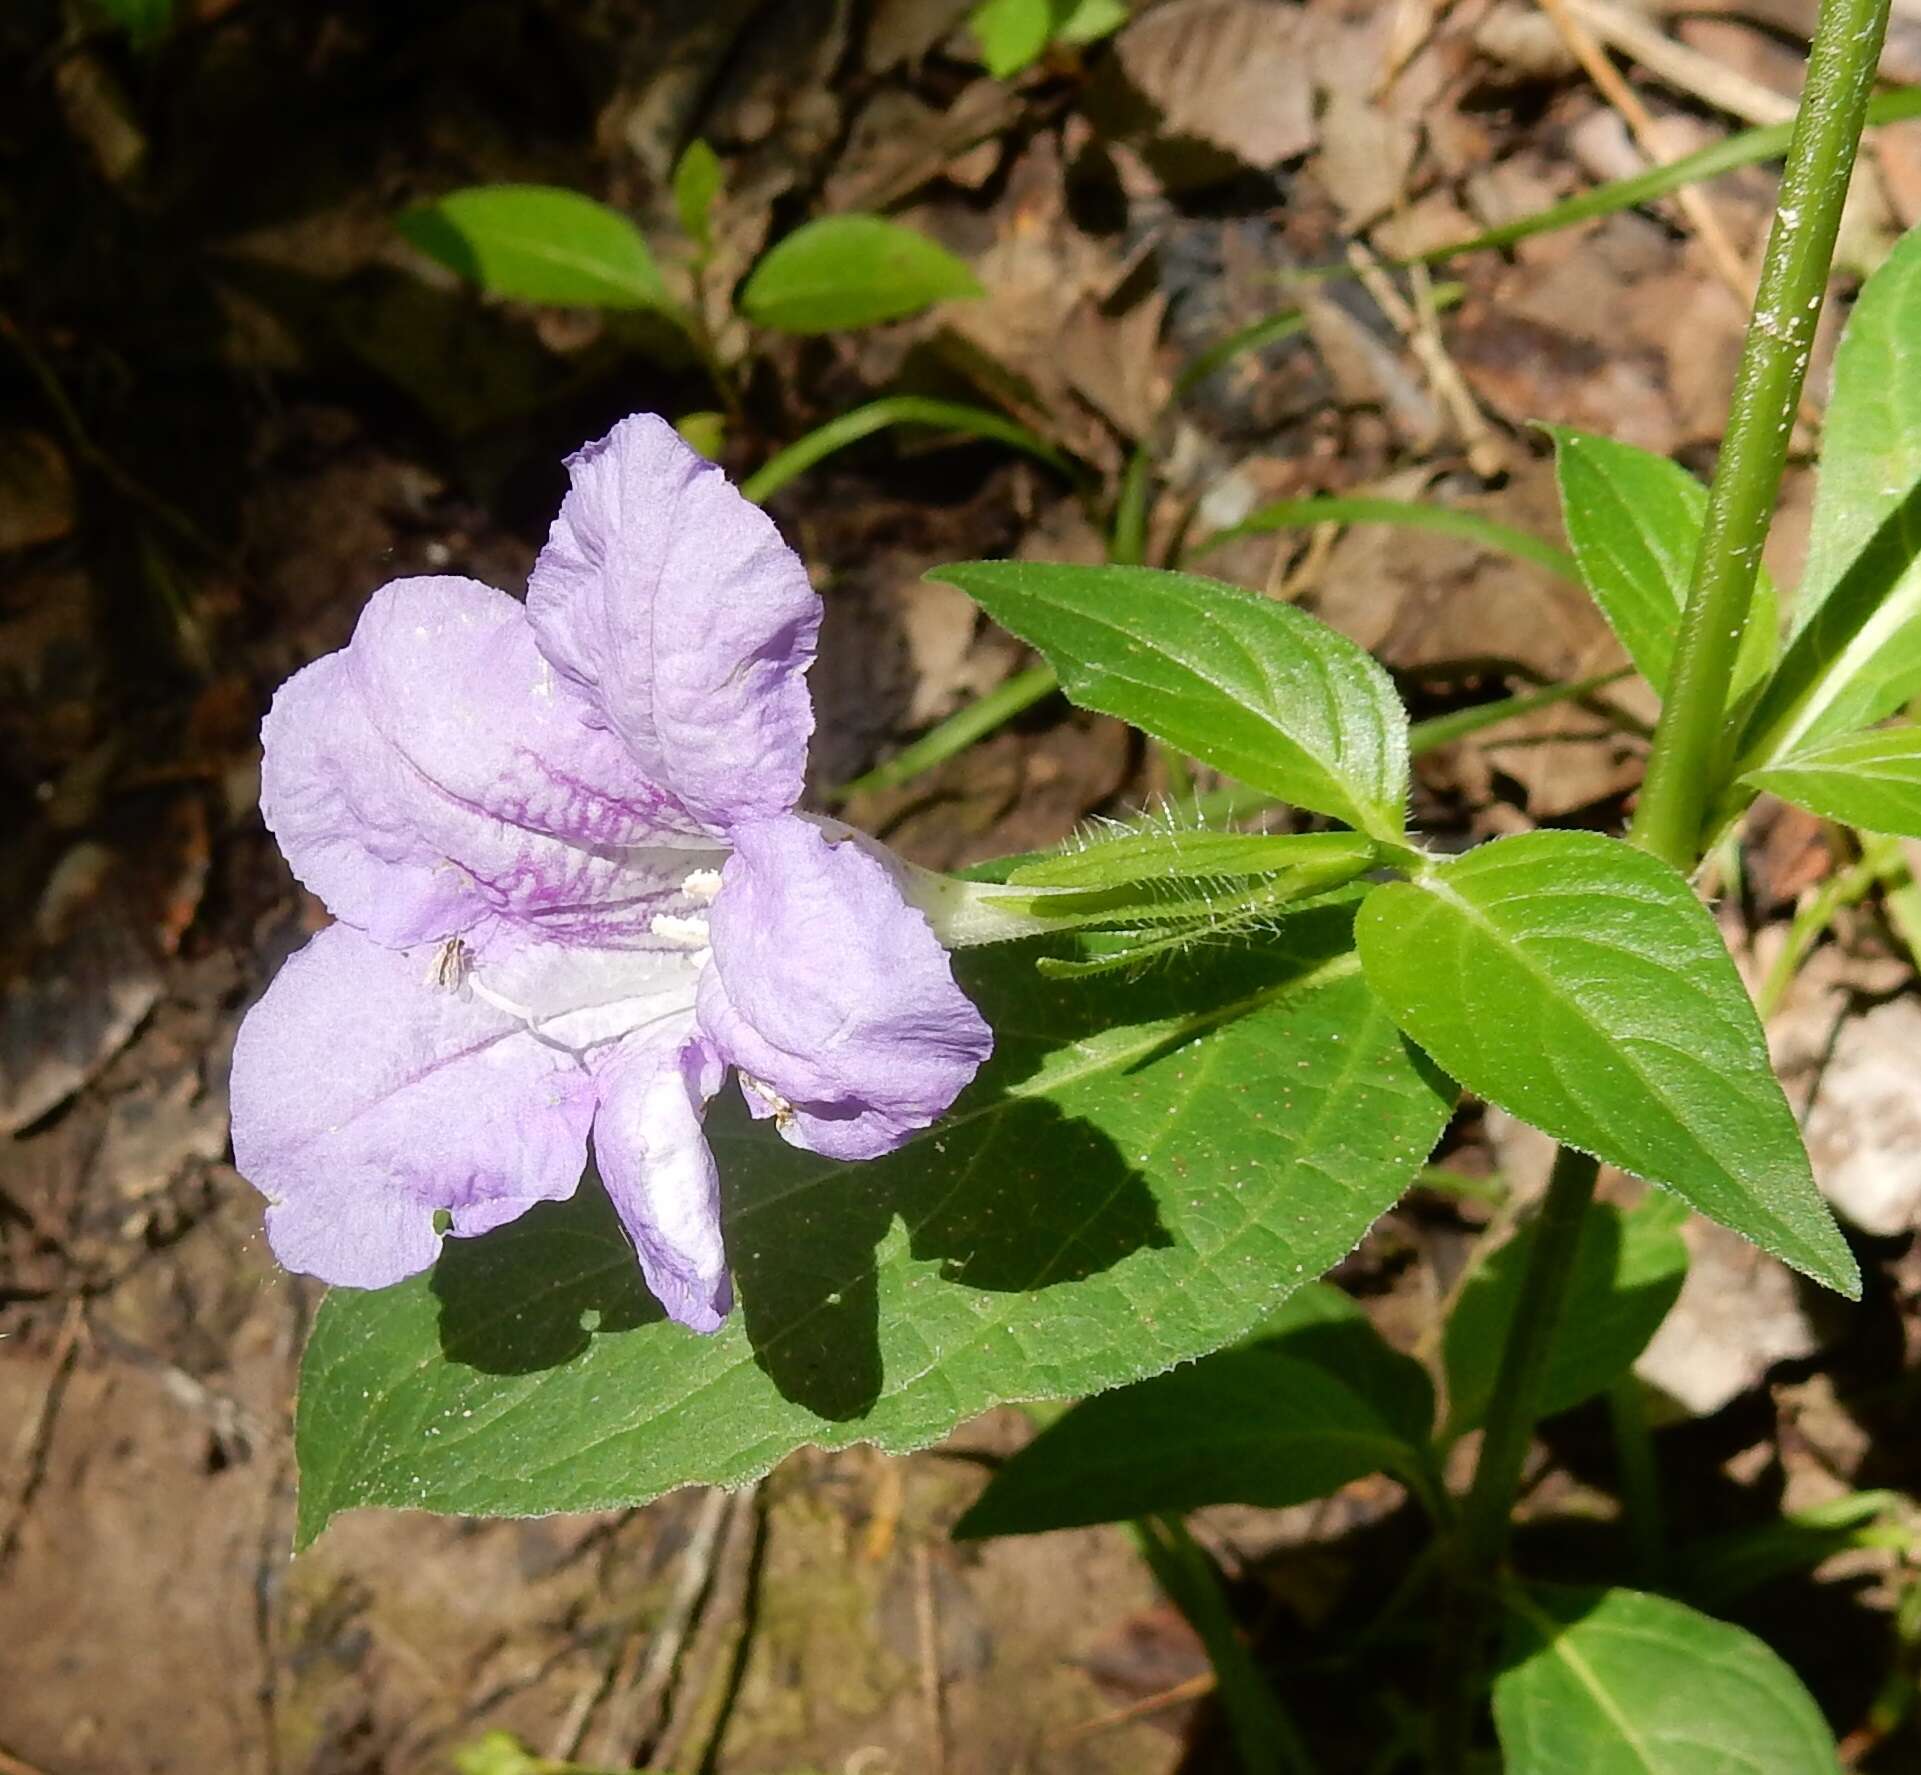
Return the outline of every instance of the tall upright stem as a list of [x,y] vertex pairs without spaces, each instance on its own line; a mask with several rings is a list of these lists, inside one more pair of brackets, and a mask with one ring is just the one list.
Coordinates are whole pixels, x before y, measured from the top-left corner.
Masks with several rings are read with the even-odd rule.
[[[1703,822],[1725,760],[1727,698],[1798,407],[1869,95],[1887,27],[1891,0],[1822,0],[1806,80],[1677,642],[1673,669],[1630,839],[1678,868],[1690,871],[1699,860]],[[1462,1520],[1460,1612],[1442,1653],[1455,1679],[1436,1724],[1437,1763],[1449,1772],[1465,1764],[1486,1616],[1482,1593],[1504,1552],[1525,1454],[1539,1411],[1548,1355],[1597,1177],[1596,1161],[1564,1148],[1557,1157],[1503,1355],[1477,1467]]]
[[1726,701],[1772,516],[1831,266],[1832,255],[1890,11],[1890,0],[1822,0],[1804,87],[1678,638],[1668,691],[1630,838],[1680,869],[1698,862],[1703,822],[1724,758]]

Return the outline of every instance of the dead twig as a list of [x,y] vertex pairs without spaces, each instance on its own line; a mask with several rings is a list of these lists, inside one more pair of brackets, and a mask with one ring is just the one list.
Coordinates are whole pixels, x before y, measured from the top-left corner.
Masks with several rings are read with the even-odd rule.
[[927,1765],[933,1775],[945,1775],[948,1765],[948,1753],[936,1599],[931,1550],[923,1540],[914,1547],[915,1616],[919,1659],[920,1690],[929,1760]]
[[1470,467],[1484,480],[1495,478],[1506,468],[1507,452],[1491,423],[1479,407],[1442,341],[1431,288],[1424,274],[1414,281],[1417,305],[1410,305],[1377,259],[1365,246],[1356,241],[1348,247],[1348,260],[1371,297],[1401,333],[1422,368],[1436,400],[1447,413],[1461,439]]
[[[724,1526],[734,1499],[725,1489],[712,1486],[700,1500],[678,1563],[673,1587],[664,1614],[650,1629],[637,1627],[629,1636],[614,1667],[604,1682],[586,1690],[561,1731],[554,1756],[558,1762],[625,1762],[635,1745],[653,1736],[660,1728],[667,1691],[700,1605],[711,1589]],[[608,1702],[594,1742],[583,1759],[583,1746],[594,1709],[604,1698]]]
[[[685,1669],[657,1741],[639,1746],[649,1766],[706,1768],[726,1728],[731,1704],[750,1646],[766,1519],[759,1482],[735,1495],[714,1557],[711,1593],[682,1660]],[[636,1760],[631,1746],[621,1760]]]
[[1213,1671],[1206,1671],[1169,1688],[1051,1735],[1045,1742],[1051,1748],[1059,1748],[1099,1735],[1210,1694],[1218,1684]]
[[1756,127],[1790,121],[1797,113],[1796,101],[1727,67],[1661,31],[1642,14],[1632,12],[1610,0],[1568,0],[1574,13],[1598,38],[1631,57],[1666,84]]
[[[1656,122],[1592,34],[1571,10],[1569,0],[1536,0],[1599,91],[1624,120],[1641,148],[1656,164],[1667,157]],[[1702,244],[1717,274],[1745,308],[1753,297],[1753,279],[1702,190],[1692,185],[1679,188],[1675,198]]]
[[78,1353],[79,1341],[85,1324],[84,1307],[79,1298],[70,1299],[56,1337],[47,1382],[37,1408],[28,1414],[16,1435],[12,1455],[19,1476],[0,1520],[0,1566],[4,1566],[15,1545],[19,1527],[44,1475],[53,1426]]

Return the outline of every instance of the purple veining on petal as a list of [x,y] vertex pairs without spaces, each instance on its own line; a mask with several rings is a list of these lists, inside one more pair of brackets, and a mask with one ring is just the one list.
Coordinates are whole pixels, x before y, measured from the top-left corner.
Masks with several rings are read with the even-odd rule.
[[295,871],[340,917],[390,945],[432,940],[469,928],[486,913],[538,920],[549,933],[606,943],[646,943],[649,917],[677,902],[681,848],[705,840],[675,800],[646,779],[617,736],[590,723],[582,696],[536,650],[523,608],[507,595],[462,579],[394,581],[371,599],[348,648],[309,667],[284,687],[264,728],[263,812]]
[[789,810],[799,796],[813,716],[804,676],[813,656],[821,608],[804,568],[767,518],[655,415],[636,415],[568,460],[573,483],[529,582],[528,612],[543,652],[625,740],[647,776],[665,785],[707,830],[722,835],[737,821]]
[[653,1290],[681,1324],[712,1331],[731,1307],[715,1170],[701,1118],[729,1063],[788,1140],[839,1159],[890,1151],[945,1111],[992,1045],[924,918],[904,902],[885,853],[792,816],[812,720],[805,682],[820,611],[803,569],[767,520],[657,419],[642,415],[583,451],[524,608],[504,594],[452,577],[394,582],[372,598],[349,645],[284,684],[264,725],[262,809],[293,870],[341,920],[289,961],[239,1032],[231,1086],[236,1164],[269,1197],[268,1236],[285,1265],[343,1284],[376,1288],[426,1267],[440,1248],[436,1211],[469,1237],[576,1188],[591,1127],[602,1176]]
[[[700,1025],[726,1059],[781,1100],[777,1117],[786,1139],[830,1157],[865,1160],[891,1150],[943,1114],[991,1051],[991,1032],[954,981],[947,957],[921,914],[905,903],[887,870],[858,844],[834,844],[812,823],[789,815],[740,828],[710,920],[714,962],[700,980]],[[749,1088],[749,1106],[766,1113],[766,1097]]]

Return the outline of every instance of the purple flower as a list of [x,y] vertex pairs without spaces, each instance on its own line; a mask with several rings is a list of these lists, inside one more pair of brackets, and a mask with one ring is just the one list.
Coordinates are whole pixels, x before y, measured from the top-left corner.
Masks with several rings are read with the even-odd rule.
[[813,718],[806,686],[821,610],[803,567],[767,519],[655,416],[635,416],[569,460],[572,484],[521,602],[459,577],[402,579],[374,594],[348,644],[282,685],[264,725],[263,814],[294,872],[337,920],[288,962],[239,1031],[231,1086],[236,1165],[268,1198],[267,1235],[284,1265],[342,1285],[382,1287],[432,1264],[445,1229],[473,1236],[577,1188],[589,1145],[651,1288],[676,1321],[714,1330],[732,1305],[703,1110],[733,1065],[751,1108],[793,1144],[841,1160],[882,1155],[942,1114],[990,1051],[990,1039],[925,918],[902,898],[903,870],[874,842],[794,813]]

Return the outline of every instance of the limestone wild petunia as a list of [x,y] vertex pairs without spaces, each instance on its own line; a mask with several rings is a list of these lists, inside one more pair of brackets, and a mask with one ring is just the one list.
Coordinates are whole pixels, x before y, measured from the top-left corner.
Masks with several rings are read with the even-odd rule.
[[821,610],[803,567],[766,517],[654,416],[634,416],[570,459],[571,485],[522,601],[462,577],[401,579],[374,594],[348,643],[283,684],[263,727],[262,812],[294,872],[335,919],[287,962],[239,1031],[231,1083],[236,1165],[268,1197],[267,1235],[284,1265],[338,1284],[378,1288],[431,1265],[443,1234],[476,1235],[577,1188],[589,1148],[651,1288],[674,1320],[715,1329],[731,1307],[715,1168],[702,1117],[731,1065],[751,1107],[797,1146],[849,1161],[883,1155],[941,1115],[990,1051],[990,1037],[924,916],[902,897],[903,873],[875,843],[795,812],[814,715],[806,686]]

